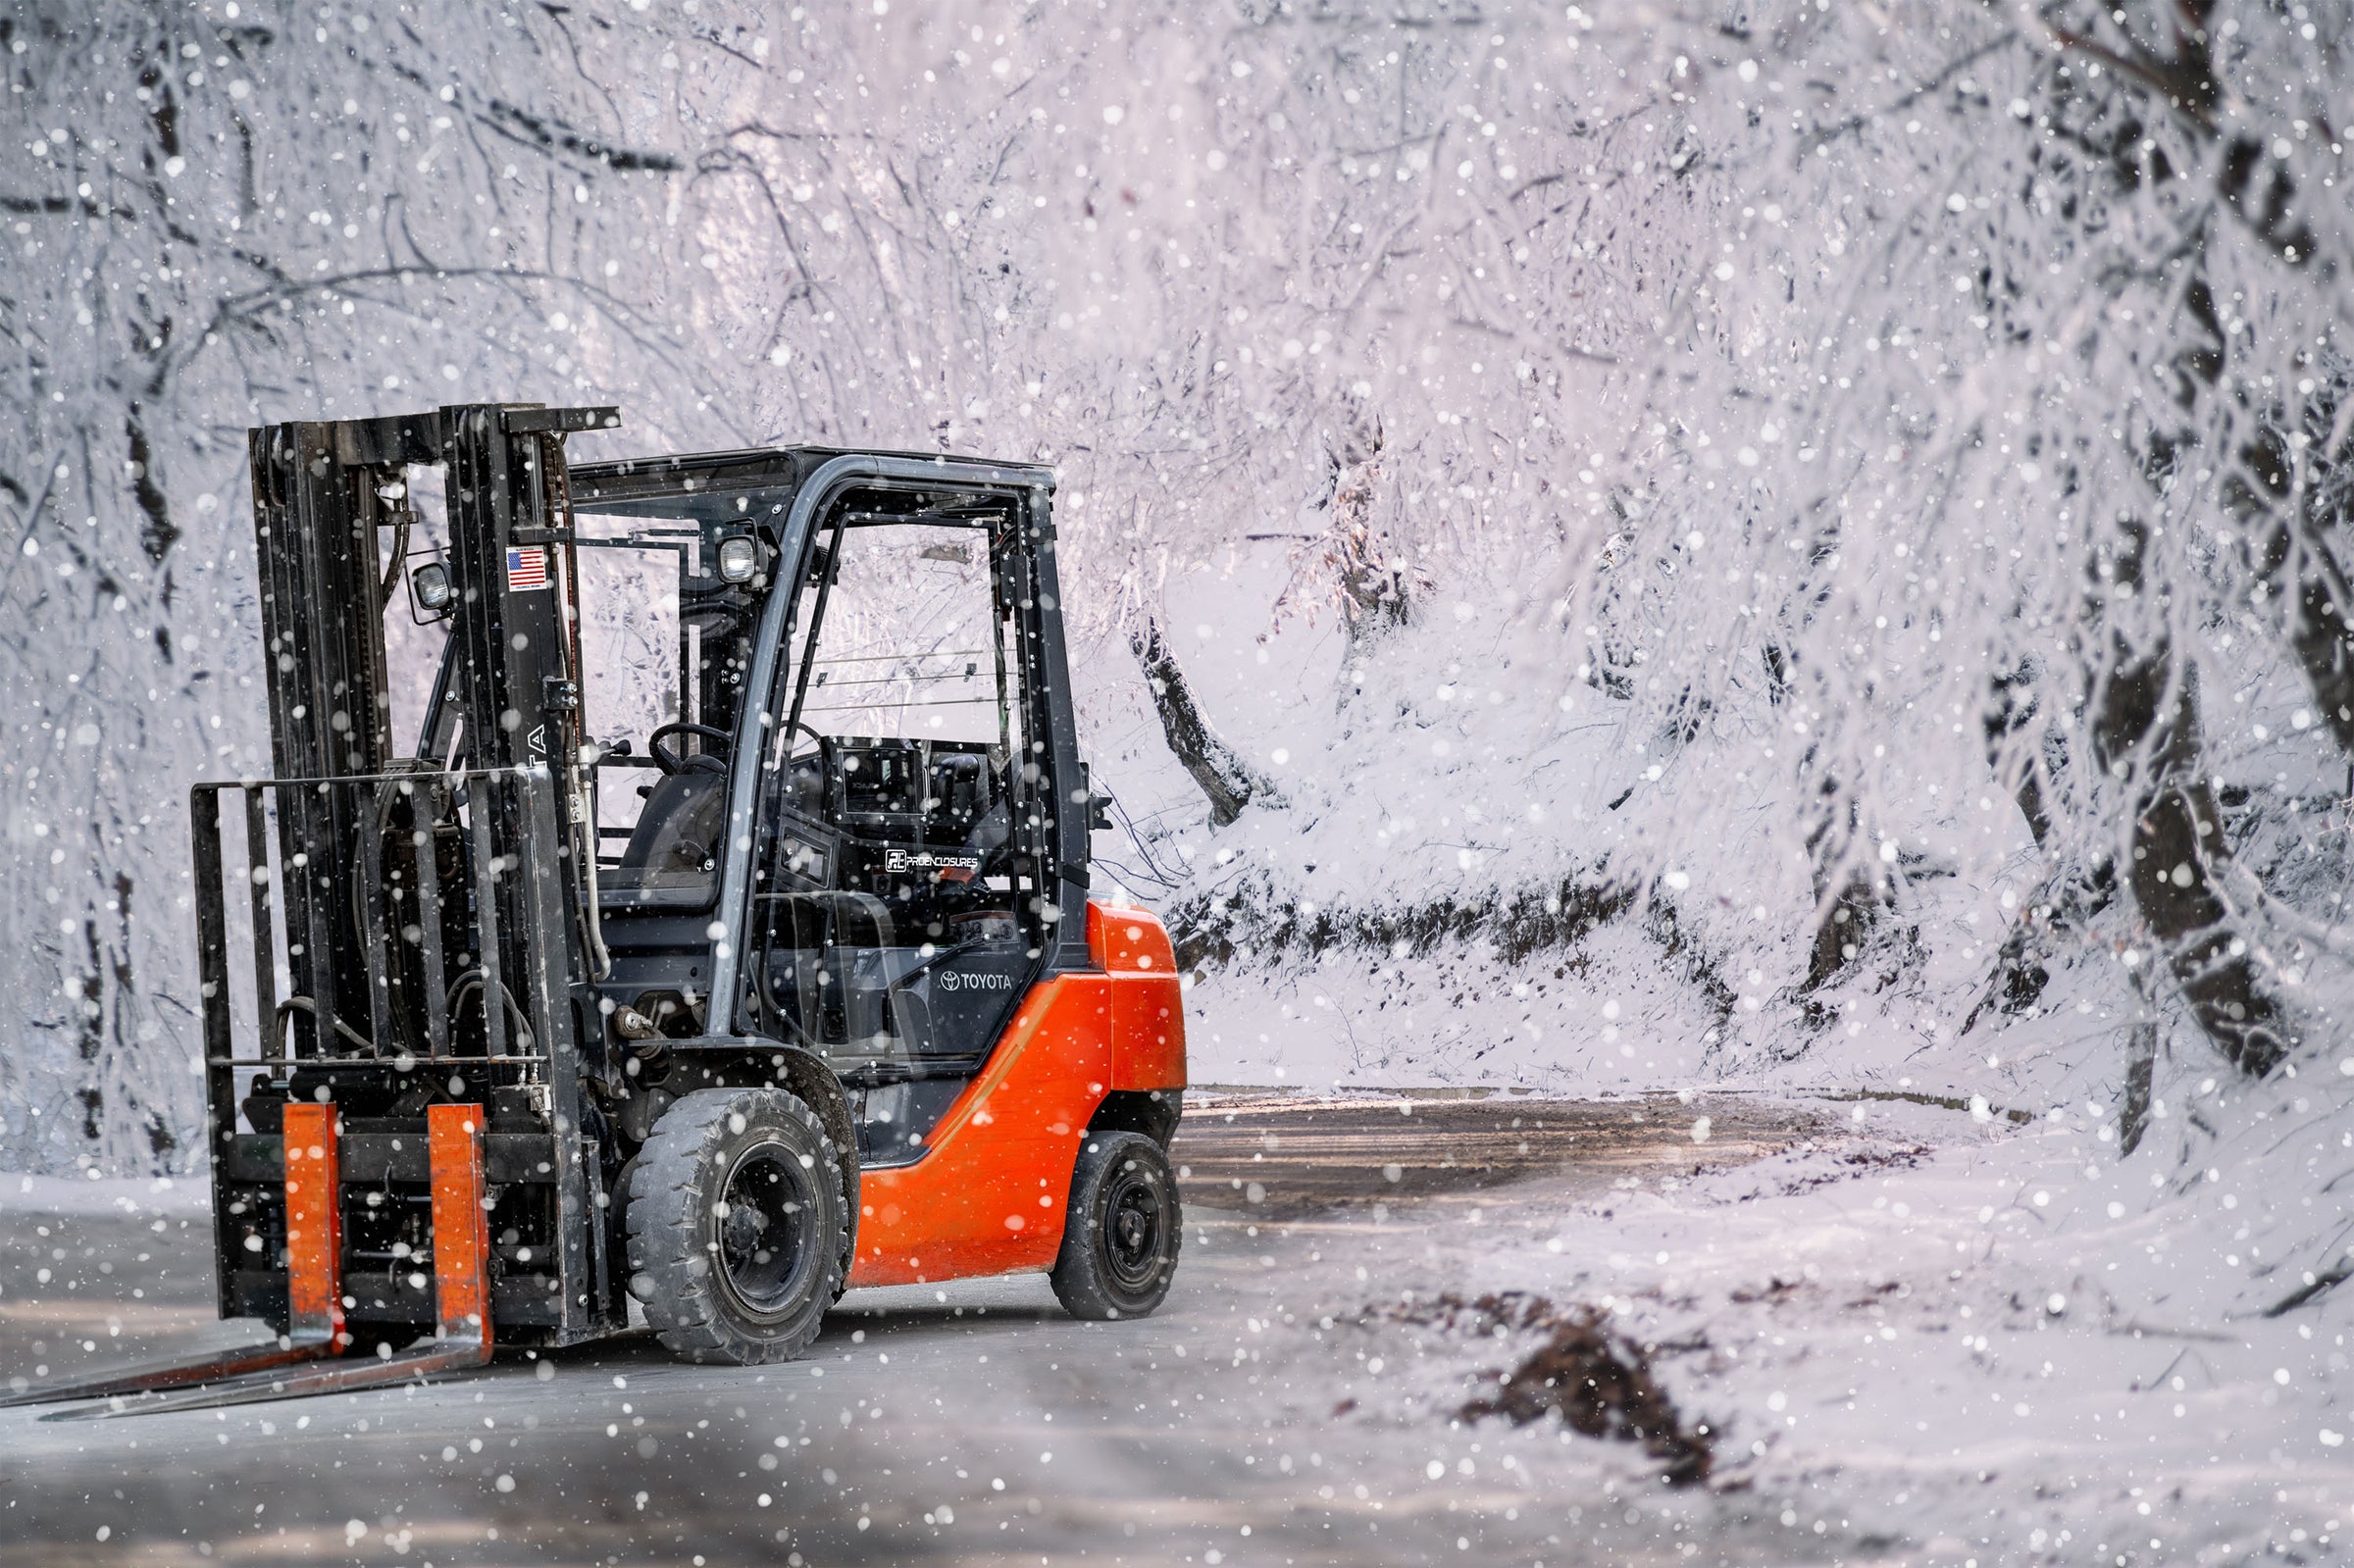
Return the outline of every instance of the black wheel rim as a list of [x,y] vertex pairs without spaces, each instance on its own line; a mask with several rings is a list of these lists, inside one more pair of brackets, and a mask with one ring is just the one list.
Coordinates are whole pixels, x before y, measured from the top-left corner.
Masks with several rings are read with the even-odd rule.
[[1100,1241],[1111,1282],[1124,1292],[1147,1292],[1158,1282],[1168,1219],[1166,1199],[1161,1188],[1137,1161],[1128,1160],[1107,1185]]
[[803,1295],[811,1249],[804,1244],[814,1193],[797,1156],[779,1145],[763,1145],[746,1152],[731,1170],[716,1222],[720,1281],[745,1315],[771,1318],[787,1312]]

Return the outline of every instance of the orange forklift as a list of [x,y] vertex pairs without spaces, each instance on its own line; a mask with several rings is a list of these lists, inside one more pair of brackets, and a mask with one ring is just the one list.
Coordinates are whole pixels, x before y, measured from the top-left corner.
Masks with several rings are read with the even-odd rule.
[[196,784],[190,807],[220,1312],[275,1330],[259,1349],[27,1392],[18,1402],[90,1399],[58,1415],[214,1405],[391,1383],[488,1361],[494,1345],[559,1347],[647,1325],[683,1358],[755,1365],[799,1354],[844,1289],[1040,1270],[1080,1318],[1147,1315],[1168,1291],[1182,1228],[1168,1149],[1186,1078],[1182,1006],[1169,938],[1150,913],[1090,900],[1090,834],[1103,811],[1080,756],[1063,636],[1049,469],[942,456],[793,447],[571,464],[567,438],[620,426],[615,409],[475,404],[380,419],[272,425],[248,436],[275,777]]

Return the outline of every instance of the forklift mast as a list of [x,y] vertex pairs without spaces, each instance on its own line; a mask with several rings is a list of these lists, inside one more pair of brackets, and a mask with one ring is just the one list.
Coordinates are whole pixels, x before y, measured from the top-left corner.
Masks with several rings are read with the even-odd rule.
[[[447,764],[459,745],[471,769],[498,775],[543,769],[578,774],[576,639],[563,593],[509,591],[527,559],[543,572],[563,501],[565,433],[619,426],[616,410],[464,405],[423,415],[335,423],[290,423],[250,431],[249,445],[275,774],[280,781],[354,780]],[[414,521],[406,486],[410,466],[440,466],[445,474],[452,653],[427,728],[436,756],[402,758],[394,746],[384,618],[401,584],[401,549]],[[308,930],[314,891],[331,892],[329,868],[349,866],[364,849],[349,792],[326,791],[281,803],[281,841],[327,852],[310,858],[319,875],[286,884],[288,905]],[[327,921],[323,946],[294,954],[295,985],[317,1007],[297,1028],[323,1029],[339,994],[362,1016],[387,987],[371,979],[361,930]],[[556,987],[587,978],[573,923],[542,933],[518,906],[500,924],[505,977],[526,977],[531,955],[546,957]],[[502,795],[494,809],[497,841],[523,843],[529,833],[521,801]],[[547,844],[561,889],[578,898],[578,864]],[[559,828],[575,828],[578,789],[557,797]]]
[[[240,1039],[232,1024],[226,909],[218,874],[197,879],[223,1312],[278,1316],[285,1276],[249,1264],[282,1245],[270,1185],[283,1178],[279,1105],[333,1102],[343,1117],[342,1178],[377,1182],[380,1199],[344,1239],[350,1251],[384,1265],[381,1281],[346,1282],[357,1313],[430,1322],[422,1277],[396,1263],[432,1253],[424,1142],[411,1129],[431,1102],[475,1099],[488,1107],[488,1171],[527,1182],[540,1268],[504,1271],[537,1337],[568,1342],[620,1320],[618,1294],[599,1271],[590,1178],[583,1162],[581,1052],[596,1014],[586,904],[576,636],[564,582],[546,582],[566,510],[564,436],[620,424],[614,409],[460,405],[413,416],[258,428],[248,437],[275,778],[197,786],[192,797],[199,863],[222,854],[220,796],[242,794],[256,1038]],[[384,617],[402,590],[412,467],[438,467],[444,477],[447,652],[418,757],[401,755],[394,734]]]

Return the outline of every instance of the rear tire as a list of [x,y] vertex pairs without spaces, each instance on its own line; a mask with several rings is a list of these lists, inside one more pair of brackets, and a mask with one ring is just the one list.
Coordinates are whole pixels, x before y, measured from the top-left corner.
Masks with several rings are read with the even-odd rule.
[[1172,1282],[1182,1240],[1182,1217],[1176,1183],[1163,1150],[1151,1138],[1135,1133],[1092,1132],[1086,1136],[1074,1169],[1061,1251],[1049,1278],[1058,1300],[1076,1318],[1100,1321],[1147,1316],[1162,1304]]
[[796,1096],[776,1087],[705,1089],[685,1095],[665,1111],[637,1158],[626,1214],[631,1290],[665,1347],[691,1361],[750,1365],[792,1360],[813,1340],[841,1287],[847,1231],[838,1153],[815,1113]]

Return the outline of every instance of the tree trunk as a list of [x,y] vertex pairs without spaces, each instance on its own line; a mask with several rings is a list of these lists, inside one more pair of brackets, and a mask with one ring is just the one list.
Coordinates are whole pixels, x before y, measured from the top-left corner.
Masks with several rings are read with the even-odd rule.
[[2343,404],[2332,387],[2293,411],[2288,422],[2301,422],[2308,469],[2301,488],[2295,481],[2288,431],[2271,426],[2240,454],[2240,469],[2226,482],[2226,500],[2242,523],[2263,531],[2258,565],[2273,595],[2285,601],[2288,636],[2313,693],[2321,719],[2342,750],[2354,757],[2354,590],[2336,547],[2354,514],[2354,439],[2330,446]]
[[[2042,730],[2039,706],[2033,693],[2036,671],[2031,663],[1996,676],[1990,683],[1988,708],[1983,721],[1989,764],[1999,778],[2006,768],[2005,747],[2013,735]],[[2014,796],[2039,851],[2047,849],[2053,825],[2044,786],[2046,774],[2060,759],[2047,730],[2043,738],[2021,772]]]
[[[2028,662],[1993,678],[1983,722],[1988,767],[1999,780],[2013,765],[2012,745],[2022,736],[2032,745],[2021,766],[2013,796],[2038,850],[2048,854],[2054,828],[2050,792],[2067,762],[2066,744],[2043,721],[2034,687],[2039,671]],[[2088,917],[2105,907],[2115,879],[2106,861],[2093,877],[2087,901],[2077,898],[2081,885],[2047,877],[2044,894],[2018,911],[2001,946],[1988,985],[1965,1020],[1961,1033],[1969,1035],[1989,1005],[2010,1016],[2037,1007],[2051,977],[2038,923]]]
[[[2111,668],[2094,689],[2093,739],[2099,766],[2124,780],[2132,792],[2133,829],[2128,883],[2145,926],[2166,958],[2195,1019],[2226,1058],[2250,1076],[2263,1076],[2283,1059],[2290,1043],[2283,1008],[2267,987],[2249,945],[2228,928],[2229,913],[2212,881],[2230,862],[2212,786],[2199,771],[2200,724],[2194,670],[2185,669],[2177,682],[2172,647],[2163,641],[2148,653],[2135,653],[2113,638]],[[2138,587],[2143,530],[2130,524],[2120,553],[2118,581]]]
[[1801,992],[1814,992],[1860,956],[1877,921],[1882,906],[1870,881],[1861,874],[1852,876],[1817,926],[1811,944],[1808,974],[1799,987]]
[[1148,679],[1168,744],[1208,798],[1214,825],[1231,824],[1254,798],[1273,802],[1279,798],[1269,783],[1250,769],[1217,734],[1198,708],[1180,666],[1154,621],[1148,619],[1140,632],[1132,632],[1131,646]]
[[2228,863],[2217,802],[2209,784],[2178,764],[2195,763],[2198,713],[2194,694],[2185,683],[2165,726],[2161,752],[2169,758],[2138,798],[2130,885],[2143,919],[2169,955],[2171,967],[2199,1023],[2231,1062],[2252,1076],[2267,1073],[2286,1055],[2285,1020],[2277,1000],[2265,986],[2249,947],[2227,928],[2228,910],[2212,885],[2212,874]]
[[2125,1084],[2120,1109],[2120,1152],[2124,1155],[2133,1154],[2147,1130],[2151,1112],[2155,1058],[2159,1037],[2159,1021],[2147,995],[2146,978],[2137,973],[2135,977],[2137,1011],[2127,1044]]
[[[1858,824],[1852,804],[1847,809],[1847,835],[1834,834],[1834,817],[1825,814],[1806,838],[1817,906],[1822,911],[1810,940],[1808,971],[1798,989],[1801,994],[1814,993],[1861,956],[1884,907],[1883,888],[1876,886],[1868,871],[1851,870],[1838,893],[1825,905],[1833,869],[1830,861],[1852,837]],[[1792,656],[1780,645],[1769,643],[1763,650],[1769,703],[1778,708],[1786,697],[1793,670]],[[1827,812],[1836,811],[1837,782],[1825,779],[1817,788]],[[1817,753],[1811,746],[1801,766],[1812,765]]]
[[[1863,869],[1850,870],[1837,893],[1824,903],[1831,885],[1832,861],[1852,839],[1857,826],[1852,804],[1847,810],[1847,834],[1834,834],[1832,818],[1819,821],[1807,841],[1820,916],[1811,940],[1808,972],[1798,990],[1803,994],[1815,992],[1863,955],[1893,888]],[[1836,797],[1837,786],[1827,779],[1819,788],[1824,797]]]
[[1344,710],[1364,683],[1367,661],[1379,639],[1410,622],[1413,585],[1395,546],[1375,520],[1384,467],[1382,432],[1376,428],[1362,445],[1335,458],[1331,521],[1323,561],[1333,576],[1346,640],[1337,706]]

